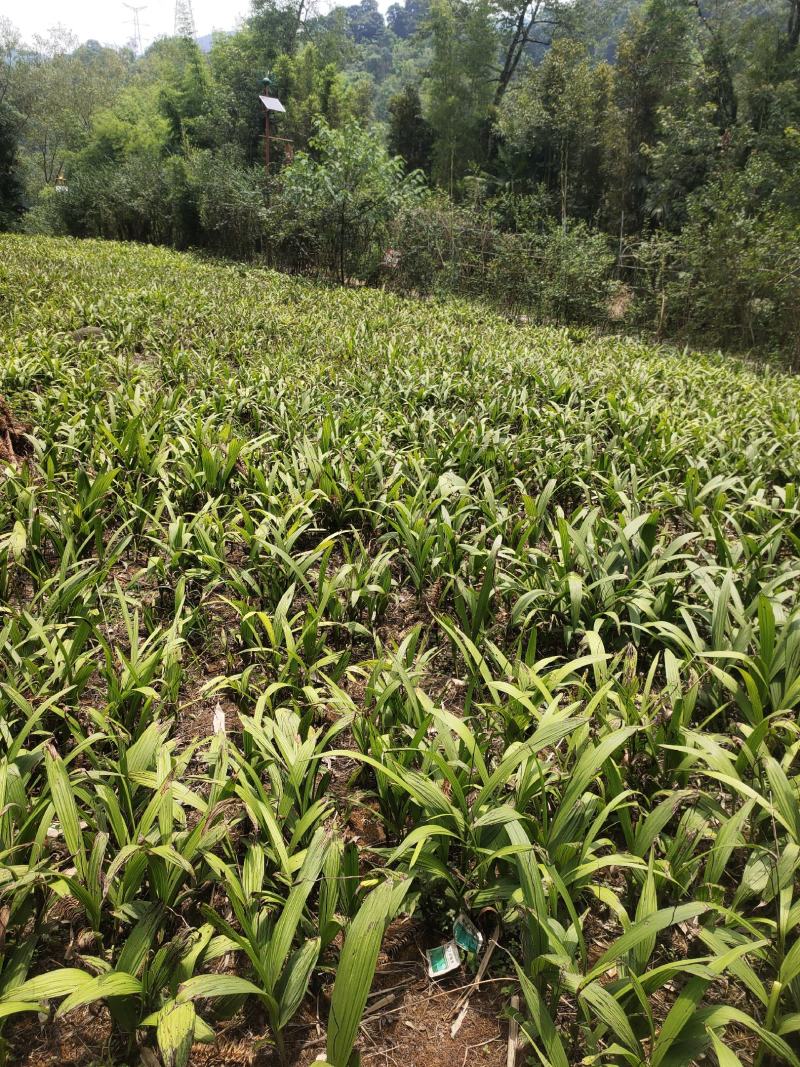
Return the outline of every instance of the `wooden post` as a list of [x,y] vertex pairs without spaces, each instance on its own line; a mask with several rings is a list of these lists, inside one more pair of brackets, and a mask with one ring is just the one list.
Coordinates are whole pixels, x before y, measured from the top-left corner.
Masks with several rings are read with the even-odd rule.
[[265,170],[268,176],[270,163],[270,126],[269,111],[265,109]]
[[[519,1036],[519,1025],[515,1016],[509,1020],[507,1054],[506,1067],[515,1067]],[[518,1012],[520,1007],[520,997],[515,995],[511,999],[511,1007],[514,1012]]]

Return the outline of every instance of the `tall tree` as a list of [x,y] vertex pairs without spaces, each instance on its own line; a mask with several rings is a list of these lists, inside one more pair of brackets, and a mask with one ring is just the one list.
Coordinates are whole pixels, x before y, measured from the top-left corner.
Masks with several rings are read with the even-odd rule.
[[299,43],[305,22],[313,12],[313,0],[252,0],[251,13],[249,25],[261,39],[266,50],[276,53],[284,53],[293,54]]
[[433,59],[424,87],[427,117],[435,133],[434,175],[438,182],[452,193],[456,183],[466,172],[470,164],[485,161],[488,144],[488,110],[491,102],[494,61],[497,50],[497,32],[488,0],[434,0],[428,22],[433,48]]
[[129,52],[106,48],[92,41],[79,46],[76,38],[62,29],[55,29],[45,36],[35,37],[32,47],[26,47],[0,29],[0,51],[14,47],[14,56],[0,65],[0,100],[8,103],[16,114],[20,138],[29,173],[34,184],[51,186],[60,176],[71,153],[81,149],[91,134],[94,115],[120,95],[131,77],[133,57]]
[[20,65],[18,60],[22,46],[20,35],[16,28],[7,17],[0,17],[0,104],[5,103],[14,90]]
[[23,190],[19,174],[18,143],[18,132],[16,119],[7,103],[0,102],[0,229],[12,228],[24,211]]
[[251,162],[260,157],[259,140],[263,131],[263,110],[259,100],[260,80],[274,65],[278,52],[265,51],[262,39],[250,24],[242,26],[235,34],[215,33],[208,59],[211,75],[211,106],[215,119],[215,127],[219,143],[234,149],[244,161]]
[[49,185],[54,183],[62,173],[68,154],[79,145],[82,131],[80,97],[82,88],[81,65],[74,55],[78,43],[75,37],[62,29],[55,29],[46,36],[39,36],[34,39],[33,48],[21,57],[15,94],[15,105],[21,117],[21,138],[39,184]]
[[789,8],[787,27],[787,45],[789,50],[793,50],[797,48],[800,43],[800,0],[787,0]]
[[93,115],[100,109],[109,105],[128,83],[132,75],[133,55],[129,50],[119,50],[101,45],[96,41],[90,40],[76,48],[70,57],[71,62],[67,65],[67,74],[71,83],[76,117],[82,130],[87,134],[91,128]]
[[600,164],[596,154],[601,142],[602,117],[598,112],[598,105],[605,106],[608,67],[593,67],[583,44],[565,38],[558,38],[538,66],[530,64],[505,97],[500,107],[498,126],[507,146],[529,157],[531,184],[542,180],[557,194],[562,225],[566,229],[568,215],[596,204],[595,192],[586,187],[595,183]]
[[209,142],[208,124],[205,120],[209,105],[211,88],[207,64],[196,42],[185,37],[175,37],[158,41],[149,49],[146,57],[159,72],[158,85],[158,101],[160,113],[168,120],[170,128],[169,150],[178,151],[185,146],[207,146]]
[[523,56],[537,46],[547,46],[551,41],[554,29],[562,19],[567,5],[561,0],[498,0],[494,5],[494,15],[500,33],[501,45],[501,64],[493,98],[493,107],[498,108],[513,78]]
[[620,40],[615,82],[616,120],[619,126],[618,156],[620,167],[616,180],[620,193],[619,202],[620,224],[639,229],[643,221],[648,192],[650,165],[649,150],[659,139],[662,110],[667,107],[678,107],[687,100],[700,63],[700,55],[696,40],[698,30],[695,0],[647,0],[641,9],[633,14]]
[[281,136],[293,139],[296,149],[307,147],[321,119],[333,128],[337,128],[348,122],[364,122],[370,118],[372,89],[369,80],[348,78],[332,63],[326,63],[316,43],[308,41],[293,56],[282,55],[275,64],[275,74],[287,113],[280,117]]
[[406,39],[414,35],[429,14],[430,6],[428,0],[404,0],[404,3],[392,3],[387,10],[386,17],[387,26],[398,38]]
[[409,171],[418,169],[430,174],[434,136],[432,128],[423,115],[422,104],[419,93],[415,87],[409,84],[399,93],[392,97],[389,103],[390,121],[388,139],[389,151],[403,159]]

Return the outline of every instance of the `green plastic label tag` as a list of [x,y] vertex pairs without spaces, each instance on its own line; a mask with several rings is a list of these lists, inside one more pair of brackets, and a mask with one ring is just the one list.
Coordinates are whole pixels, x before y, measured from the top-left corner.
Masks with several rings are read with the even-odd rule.
[[453,940],[445,944],[426,951],[426,955],[428,963],[428,975],[433,978],[438,977],[451,971],[460,966],[461,960],[458,947]]
[[483,936],[467,915],[461,912],[455,921],[453,927],[454,940],[461,949],[466,952],[476,954],[480,952],[483,945]]

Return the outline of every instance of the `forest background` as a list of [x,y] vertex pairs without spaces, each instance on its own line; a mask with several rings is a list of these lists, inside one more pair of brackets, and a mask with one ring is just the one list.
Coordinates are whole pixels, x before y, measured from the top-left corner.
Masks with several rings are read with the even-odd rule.
[[[401,291],[481,297],[537,321],[641,328],[659,335],[740,349],[768,349],[796,362],[800,348],[800,0],[404,0],[382,13],[374,0],[319,13],[304,0],[257,0],[238,30],[198,43],[188,30],[157,40],[143,52],[78,41],[60,28],[26,43],[8,20],[0,23],[0,227],[30,232],[107,237],[198,249],[345,282],[383,283]],[[265,172],[261,80],[267,73],[287,111],[273,118],[272,166]]]

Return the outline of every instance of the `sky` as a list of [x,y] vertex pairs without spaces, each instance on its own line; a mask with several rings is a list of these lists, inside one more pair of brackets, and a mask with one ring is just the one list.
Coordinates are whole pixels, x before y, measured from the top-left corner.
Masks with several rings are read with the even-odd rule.
[[[133,14],[121,0],[0,0],[0,15],[8,18],[29,42],[35,35],[59,24],[73,31],[80,40],[95,39],[104,44],[123,45],[131,39]],[[209,33],[215,29],[232,30],[249,9],[249,0],[191,0],[198,35]],[[174,0],[128,0],[132,4],[145,7],[140,13],[142,36],[145,46],[157,36],[172,33],[174,24]]]

